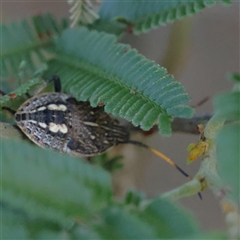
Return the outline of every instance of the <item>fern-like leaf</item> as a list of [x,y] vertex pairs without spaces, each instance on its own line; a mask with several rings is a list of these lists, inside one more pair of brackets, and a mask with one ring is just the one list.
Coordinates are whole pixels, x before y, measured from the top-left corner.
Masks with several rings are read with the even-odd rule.
[[25,19],[17,23],[13,22],[8,25],[1,25],[0,31],[1,33],[0,41],[1,49],[0,57],[1,59],[1,76],[5,77],[9,75],[9,73],[13,73],[17,75],[19,71],[19,66],[22,61],[26,62],[27,71],[31,73],[35,70],[39,62],[43,62],[47,59],[42,49],[45,49],[51,45],[52,39],[55,34],[59,34],[63,30],[64,26],[56,22],[56,21],[51,14],[47,14],[40,16],[34,16],[30,25]]
[[200,233],[196,224],[189,217],[189,216],[180,209],[165,200],[154,200],[147,208],[142,211],[128,211],[119,208],[115,206],[107,208],[102,211],[101,216],[103,224],[95,224],[94,228],[103,239],[182,239],[186,238],[193,239],[189,236]]
[[65,91],[73,95],[79,100],[84,101],[89,100],[92,106],[95,107],[99,104],[105,103],[105,112],[111,113],[115,116],[119,116],[132,122],[135,126],[139,125],[145,130],[150,129],[156,121],[162,121],[160,116],[164,114],[164,124],[158,126],[167,126],[168,131],[164,128],[159,130],[169,133],[170,125],[172,117],[191,117],[193,113],[193,109],[183,104],[190,100],[182,85],[178,82],[173,81],[173,77],[167,74],[166,69],[145,58],[127,45],[117,43],[117,39],[111,35],[94,31],[90,31],[82,27],[81,29],[69,30],[65,31],[61,37],[56,42],[57,50],[56,59],[49,62],[49,70],[46,77],[55,74],[59,75],[62,79],[62,84]]
[[91,0],[80,0],[82,1],[76,0],[68,0],[68,3],[72,6],[69,11],[71,13],[70,20],[72,21],[70,26],[72,27],[76,26],[79,22],[83,24],[92,24],[95,20],[99,18],[98,14],[94,12],[93,8],[93,4],[99,3],[99,1],[95,1],[97,0],[91,2]]
[[[2,105],[7,105],[8,103],[12,101],[12,99],[16,98],[23,95],[23,94],[27,93],[30,88],[34,86],[43,82],[43,81],[38,78],[34,78],[23,84],[18,88],[12,92],[6,95],[0,97],[0,107],[4,106]],[[1,108],[0,111],[2,110]]]
[[164,25],[170,22],[181,19],[187,16],[191,16],[198,12],[199,12],[206,8],[214,5],[217,3],[229,4],[232,2],[229,0],[191,0],[185,1],[187,0],[163,1],[159,0],[153,1],[141,1],[137,0],[127,1],[111,0],[113,1],[104,1],[99,11],[100,18],[106,20],[115,20],[127,23],[132,29],[135,34],[149,31],[151,29],[156,28],[160,25]]
[[33,78],[29,80],[25,83],[20,85],[18,88],[11,92],[3,96],[0,96],[0,113],[2,110],[2,105],[7,106],[13,109],[15,109],[19,107],[20,103],[23,103],[21,102],[26,101],[26,95],[24,95],[34,88],[36,88],[40,85],[43,84],[43,81],[41,77],[44,71],[46,71],[47,67],[47,65],[45,64],[43,64],[34,72],[33,77]]
[[110,201],[111,193],[111,180],[109,175],[101,169],[82,162],[80,159],[72,158],[66,155],[61,155],[55,152],[44,150],[36,146],[32,146],[26,143],[15,141],[4,140],[2,143],[2,151],[1,166],[3,170],[1,177],[1,200],[7,202],[10,206],[21,209],[28,212],[33,217],[38,218],[42,218],[55,221],[61,224],[65,224],[77,217],[88,218],[92,214],[103,207]]
[[[6,203],[1,202],[0,208],[1,216],[1,239],[7,240],[16,239],[61,239],[64,231],[57,223],[52,222],[45,219],[38,219],[30,217],[27,213],[18,208],[16,209],[12,208]],[[65,237],[64,240],[70,239]]]

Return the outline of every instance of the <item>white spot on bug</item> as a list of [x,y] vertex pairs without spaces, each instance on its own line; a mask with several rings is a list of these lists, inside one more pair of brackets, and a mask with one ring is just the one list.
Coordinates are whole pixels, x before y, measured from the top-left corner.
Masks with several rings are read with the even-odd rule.
[[56,124],[52,122],[49,124],[49,130],[55,133],[59,131],[63,133],[67,133],[68,131],[68,129],[66,125],[65,124],[61,124],[60,126],[60,124]]
[[49,130],[55,133],[59,131],[59,125],[56,124],[52,122],[50,122],[49,125]]
[[67,110],[67,107],[66,106],[62,104],[58,105],[54,104],[49,104],[48,107],[49,110],[52,110],[65,111]]
[[94,115],[94,112],[92,111],[89,112],[91,113],[89,114]]
[[44,122],[40,122],[38,123],[40,127],[45,128],[47,127],[47,124],[43,123]]
[[67,109],[67,107],[65,105],[61,104],[57,107],[59,107],[59,110],[64,111],[68,110]]
[[94,140],[96,137],[93,135],[89,136],[92,137],[90,138]]
[[29,113],[35,113],[37,111],[35,110],[31,110],[33,111],[29,111]]
[[55,104],[49,104],[48,107],[49,110],[58,110],[60,108]]
[[108,144],[110,143],[106,140],[104,140],[103,143]]
[[68,131],[68,129],[66,125],[65,124],[61,124],[60,126],[59,124],[59,130],[63,133],[67,133]]
[[37,109],[38,111],[42,111],[46,109],[46,107],[44,106],[42,106]]
[[30,122],[34,124],[36,124],[38,122],[34,120],[28,120],[28,122]]

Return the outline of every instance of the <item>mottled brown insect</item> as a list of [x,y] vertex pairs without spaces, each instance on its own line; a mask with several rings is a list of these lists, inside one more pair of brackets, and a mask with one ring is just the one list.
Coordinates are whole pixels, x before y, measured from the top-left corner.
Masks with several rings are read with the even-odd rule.
[[69,153],[76,156],[80,155],[87,156],[93,156],[104,152],[111,147],[115,145],[126,143],[137,145],[146,148],[163,159],[181,172],[184,176],[189,177],[189,175],[176,165],[173,161],[163,154],[155,149],[148,146],[143,143],[129,139],[129,134],[126,128],[120,125],[117,120],[110,117],[104,110],[102,106],[99,106],[95,108],[91,107],[90,103],[78,101],[73,97],[63,93],[61,93],[61,84],[59,76],[52,76],[47,82],[54,81],[55,92],[37,94],[43,88],[38,89],[36,96],[34,96],[22,104],[17,111],[15,111],[7,107],[3,107],[3,109],[7,110],[11,113],[14,114],[16,122],[20,129],[25,133],[28,138],[41,147],[48,147],[63,153]]
[[[128,131],[122,126],[120,126],[117,120],[111,118],[108,114],[104,112],[103,107],[98,107],[94,108],[87,102],[78,101],[74,98],[66,94],[58,92],[52,92],[48,93],[43,93],[33,97],[23,103],[15,113],[15,120],[22,131],[35,143],[41,147],[49,147],[64,153],[69,153],[73,155],[79,155],[90,156],[100,154],[104,152],[109,148],[120,143],[126,143],[129,139]],[[56,75],[51,80],[55,81],[55,89],[60,92],[60,80]]]

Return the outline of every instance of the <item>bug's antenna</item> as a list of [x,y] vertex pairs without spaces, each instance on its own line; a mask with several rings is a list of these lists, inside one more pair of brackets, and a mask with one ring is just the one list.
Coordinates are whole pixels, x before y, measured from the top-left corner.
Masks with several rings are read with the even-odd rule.
[[1,108],[4,110],[6,110],[13,115],[17,112],[16,111],[8,107],[4,106]]
[[[129,142],[125,142],[127,143],[135,145],[146,148],[147,149],[154,153],[154,154],[158,156],[175,168],[183,175],[189,179],[190,181],[191,179],[191,177],[183,170],[174,162],[164,154],[157,150],[141,142],[132,140],[127,141]],[[199,191],[198,195],[201,200],[202,200],[202,197],[200,192]]]
[[154,153],[154,154],[158,156],[171,165],[184,175],[186,177],[190,179],[190,176],[175,163],[169,158],[165,155],[159,151],[141,142],[132,140],[129,140],[127,143],[135,145],[146,148],[147,149]]

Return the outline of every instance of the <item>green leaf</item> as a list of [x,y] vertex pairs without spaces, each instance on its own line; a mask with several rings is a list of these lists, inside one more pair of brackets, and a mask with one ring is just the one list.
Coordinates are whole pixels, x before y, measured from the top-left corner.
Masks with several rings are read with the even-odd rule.
[[[56,153],[51,151],[43,150],[37,147],[24,143],[16,141],[2,141],[2,158],[1,205],[4,218],[2,226],[4,236],[8,239],[14,238],[31,239],[48,239],[52,238],[57,239],[101,239],[138,239],[181,238],[195,234],[199,232],[197,227],[189,216],[177,207],[165,200],[154,200],[147,208],[143,210],[140,203],[142,198],[139,194],[132,193],[126,197],[127,206],[112,201],[111,196],[111,181],[109,175],[100,169],[84,163],[78,159]],[[136,206],[131,208],[130,203]],[[75,221],[74,225],[71,224]]]
[[24,212],[20,209],[16,209],[10,208],[8,204],[1,203],[0,212],[1,210],[1,239],[10,239],[8,240],[17,239],[64,239],[68,240],[66,233],[64,236],[64,230],[57,224],[53,222],[31,218]]
[[106,209],[102,211],[101,217],[103,222],[101,224],[97,224],[93,227],[103,239],[156,239],[157,236],[152,226],[147,224],[136,216],[118,207],[111,207]]
[[239,120],[240,112],[240,92],[230,92],[228,93],[224,93],[219,95],[215,97],[213,101],[214,109],[215,113],[217,113],[220,119],[221,118],[222,118],[226,120]]
[[85,163],[79,159],[65,155],[61,155],[55,152],[42,149],[22,142],[6,140],[2,142],[2,153],[1,165],[2,169],[1,184],[1,196],[3,201],[16,208],[20,208],[32,216],[52,220],[62,224],[68,223],[75,218],[83,219],[88,218],[95,212],[105,206],[111,199],[111,181],[110,177],[105,171]]
[[164,1],[160,0],[152,1],[142,1],[138,0],[126,1],[113,0],[111,1],[104,1],[99,11],[100,18],[104,20],[114,20],[122,22],[132,27],[133,32],[136,34],[149,31],[151,29],[156,28],[160,25],[164,25],[183,18],[187,16],[192,16],[198,12],[202,11],[207,7],[211,7],[217,3],[221,3],[225,5],[227,3],[232,3],[228,0],[195,0],[183,1],[179,0],[171,1]]
[[22,61],[26,61],[26,71],[31,74],[37,67],[39,62],[44,62],[46,59],[46,54],[43,53],[43,49],[46,49],[50,47],[52,43],[53,36],[60,33],[64,27],[55,20],[52,15],[48,13],[40,16],[34,16],[31,20],[31,25],[25,20],[18,22],[13,22],[8,25],[0,25],[0,34],[1,32],[0,40],[1,50],[0,54],[1,62],[1,76],[6,77],[11,73],[18,74],[19,70],[19,66]]
[[158,119],[158,126],[161,133],[165,136],[170,136],[171,134],[171,122],[170,117],[166,114],[160,114],[159,118]]
[[239,169],[240,159],[240,154],[239,150],[240,142],[240,94],[239,90],[234,92],[229,92],[221,94],[215,97],[213,101],[214,106],[214,110],[219,119],[227,121],[222,130],[219,133],[217,137],[217,156],[219,163],[219,174],[232,188],[231,194],[235,201],[240,202],[239,187],[239,177],[240,173]]
[[130,212],[126,209],[128,208],[122,209],[118,207],[110,207],[102,211],[101,216],[101,223],[94,223],[93,229],[104,239],[174,239],[183,239],[201,232],[195,223],[192,218],[181,209],[171,203],[164,200],[159,199],[153,201],[146,209],[142,210],[131,208]]
[[139,192],[133,189],[130,190],[126,193],[124,201],[126,205],[133,205],[138,207],[142,201],[145,197],[145,194],[143,192]]
[[167,75],[166,69],[161,67],[138,53],[128,45],[117,43],[117,39],[111,35],[94,31],[90,31],[83,27],[79,29],[73,29],[65,31],[61,37],[56,40],[57,52],[56,59],[49,62],[49,69],[45,76],[47,78],[54,74],[61,76],[63,89],[68,93],[73,95],[79,100],[84,101],[89,100],[92,106],[95,107],[100,103],[105,105],[105,111],[112,114],[126,119],[131,122],[136,126],[140,125],[142,129],[149,130],[158,118],[159,115],[163,113],[168,115],[168,120],[170,117],[191,117],[194,110],[182,105],[190,100],[182,85],[178,82],[174,82],[172,76]]
[[167,201],[162,199],[157,199],[152,202],[140,215],[141,219],[142,219],[155,230],[155,232],[159,238],[168,239],[184,239],[188,236],[199,233],[200,231],[197,225],[195,220],[193,220],[193,217],[188,214],[178,207]]
[[240,123],[233,123],[224,127],[219,133],[217,137],[217,150],[218,166],[219,174],[223,180],[225,180],[231,187],[231,194],[234,200],[238,203],[240,202],[240,191],[239,193],[240,185],[239,179],[240,173],[240,153],[239,149],[240,143]]
[[5,206],[4,208],[2,204],[0,209],[1,213],[1,238],[4,239],[15,239],[17,235],[18,237],[18,239],[28,239],[29,237],[28,232],[23,223],[25,220],[25,216],[19,212],[14,214],[14,212],[9,209]]

